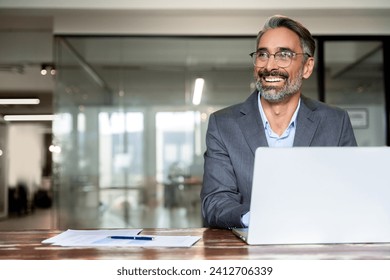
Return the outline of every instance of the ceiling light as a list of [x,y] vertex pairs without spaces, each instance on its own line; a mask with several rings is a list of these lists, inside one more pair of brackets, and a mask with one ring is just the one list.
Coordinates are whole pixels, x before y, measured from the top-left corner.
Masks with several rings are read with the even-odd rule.
[[203,89],[204,83],[204,79],[202,78],[197,78],[195,81],[195,85],[194,90],[192,103],[194,104],[192,105],[199,105],[201,101]]
[[40,100],[37,98],[0,98],[0,105],[36,105],[40,103]]
[[42,63],[41,66],[41,72],[40,70],[41,75],[47,75],[49,73],[54,76],[56,74],[56,70],[54,64],[48,63]]
[[55,115],[5,115],[4,118],[5,121],[52,121],[55,119]]
[[50,145],[49,147],[49,151],[53,153],[61,153],[61,147],[56,145]]

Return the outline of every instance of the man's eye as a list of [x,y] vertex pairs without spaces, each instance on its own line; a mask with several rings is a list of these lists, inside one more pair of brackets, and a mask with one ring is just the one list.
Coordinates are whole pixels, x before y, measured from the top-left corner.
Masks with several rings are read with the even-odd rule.
[[269,56],[268,53],[264,52],[260,52],[257,54],[258,58],[264,59],[268,59]]
[[292,53],[287,51],[283,51],[278,53],[280,58],[283,59],[288,59],[292,57]]

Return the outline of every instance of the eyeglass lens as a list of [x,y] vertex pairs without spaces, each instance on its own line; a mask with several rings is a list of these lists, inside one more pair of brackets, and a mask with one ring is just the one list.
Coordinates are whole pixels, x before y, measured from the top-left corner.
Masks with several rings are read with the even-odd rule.
[[253,64],[258,67],[264,67],[268,62],[271,56],[274,56],[275,61],[277,65],[278,66],[283,68],[287,67],[291,64],[292,58],[291,54],[290,53],[282,52],[278,52],[274,54],[270,54],[266,52],[255,52],[257,53],[253,53],[252,57],[253,61]]

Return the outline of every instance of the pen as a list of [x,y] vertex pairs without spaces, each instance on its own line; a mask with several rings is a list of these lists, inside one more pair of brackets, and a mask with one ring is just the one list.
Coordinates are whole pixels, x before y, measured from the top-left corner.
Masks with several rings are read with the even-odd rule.
[[139,240],[145,240],[149,241],[154,240],[154,237],[146,236],[109,236],[109,238],[114,239],[122,239]]

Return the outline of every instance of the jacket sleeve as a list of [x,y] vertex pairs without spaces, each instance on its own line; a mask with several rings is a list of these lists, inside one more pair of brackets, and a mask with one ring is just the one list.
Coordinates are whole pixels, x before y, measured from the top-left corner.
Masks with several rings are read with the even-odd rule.
[[[237,186],[237,180],[232,162],[230,156],[220,132],[217,120],[214,114],[210,116],[206,139],[206,143],[207,149],[204,155],[205,163],[204,168],[203,185],[201,193],[202,207],[202,214],[205,221],[210,227],[226,228],[239,227],[243,227],[241,220],[242,215],[249,211],[249,205],[243,205],[241,202],[242,198]],[[229,125],[225,123],[222,125]]]
[[348,114],[345,110],[344,115],[343,122],[340,140],[339,146],[357,146],[357,143],[355,137],[350,119]]

